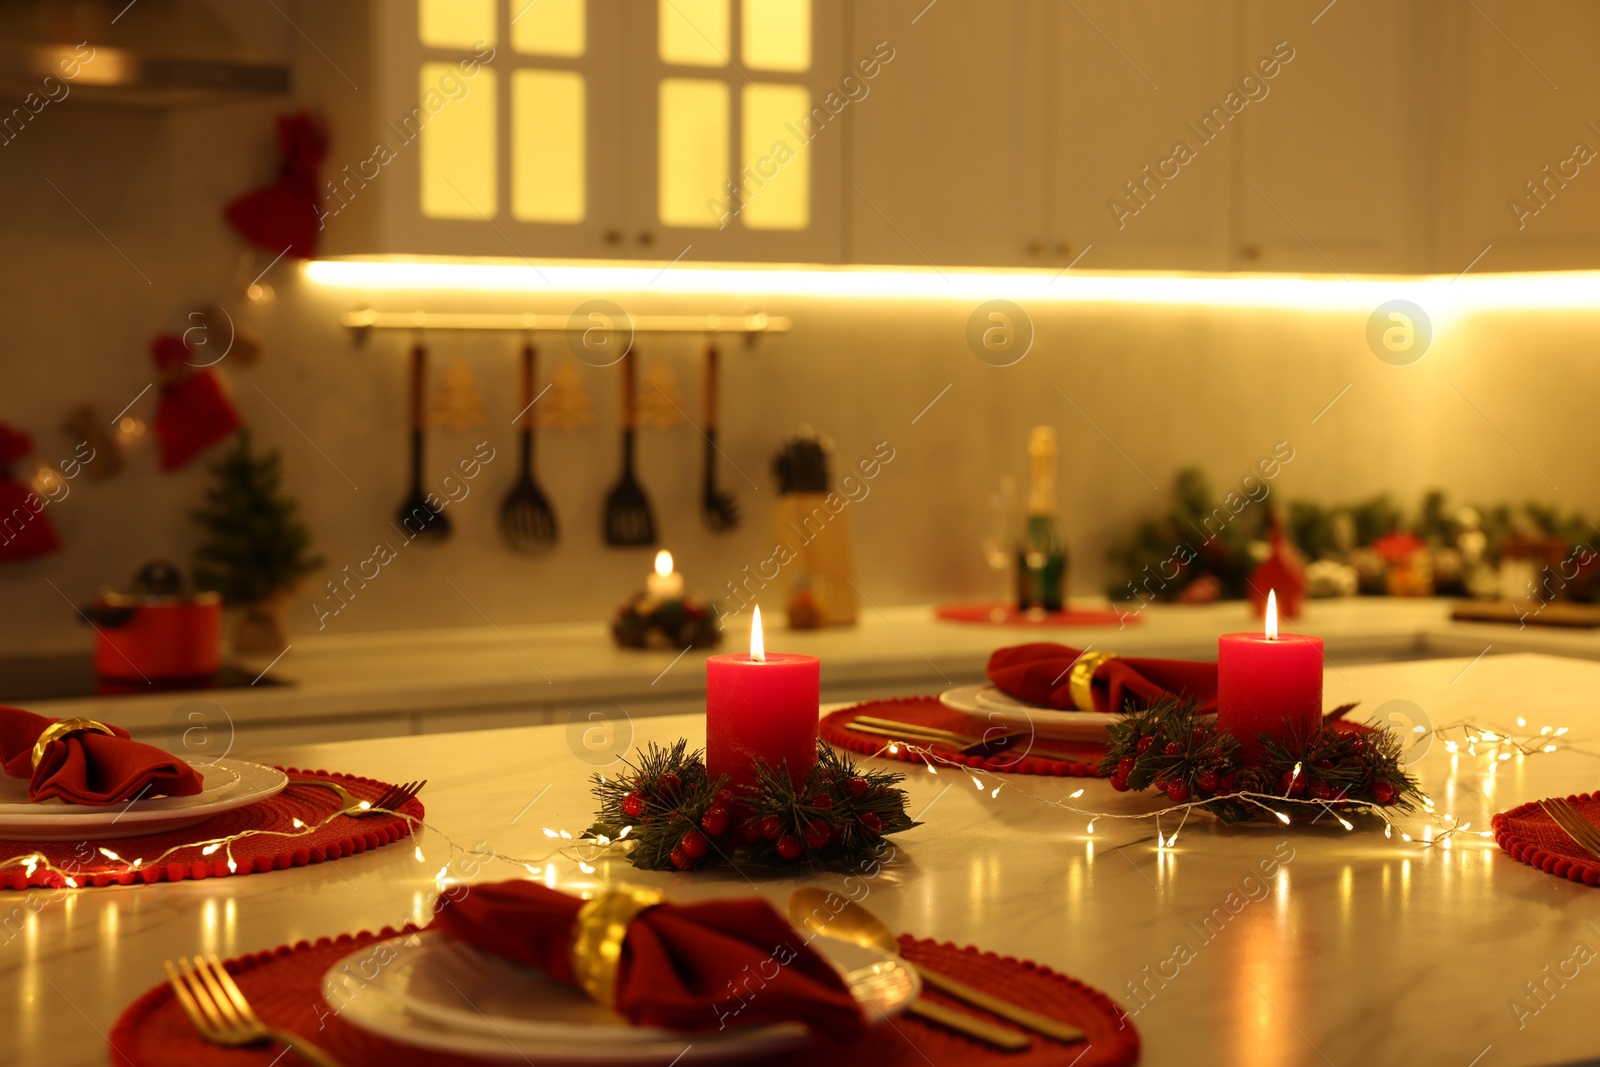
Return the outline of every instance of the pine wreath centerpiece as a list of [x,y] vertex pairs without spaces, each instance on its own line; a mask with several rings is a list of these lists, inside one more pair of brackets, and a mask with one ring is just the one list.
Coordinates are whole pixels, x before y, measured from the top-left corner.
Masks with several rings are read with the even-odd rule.
[[239,431],[232,449],[212,468],[213,483],[205,492],[205,507],[195,512],[193,518],[207,534],[196,552],[195,578],[198,588],[220,592],[225,605],[245,609],[233,638],[235,651],[274,654],[288,645],[281,612],[282,600],[301,578],[321,567],[322,559],[311,554],[310,536],[298,516],[296,503],[282,491],[281,454],[276,450],[253,455],[249,429]]
[[1170,698],[1120,717],[1107,727],[1112,739],[1098,768],[1118,791],[1162,790],[1172,803],[1201,805],[1229,823],[1272,817],[1284,821],[1298,814],[1332,811],[1374,812],[1387,808],[1409,813],[1423,797],[1417,780],[1405,770],[1402,735],[1388,729],[1344,720],[1353,704],[1328,713],[1310,737],[1261,738],[1261,753],[1256,764],[1243,764],[1238,739],[1217,724],[1215,717],[1201,715],[1193,702]]
[[688,871],[736,863],[771,866],[807,865],[820,868],[845,868],[874,853],[880,838],[920,825],[906,814],[907,793],[899,787],[901,774],[861,768],[847,755],[819,742],[816,764],[799,788],[792,783],[785,767],[774,768],[760,761],[755,765],[756,787],[730,787],[726,776],[710,777],[701,750],[690,751],[682,738],[668,748],[647,744],[636,763],[623,762],[628,771],[620,776],[594,775],[593,793],[601,805],[594,824],[583,834],[585,840],[626,850],[633,865],[639,869]]
[[655,649],[714,648],[720,643],[721,633],[718,627],[719,609],[715,603],[691,596],[662,600],[641,594],[619,608],[612,624],[612,635],[617,645],[624,648]]

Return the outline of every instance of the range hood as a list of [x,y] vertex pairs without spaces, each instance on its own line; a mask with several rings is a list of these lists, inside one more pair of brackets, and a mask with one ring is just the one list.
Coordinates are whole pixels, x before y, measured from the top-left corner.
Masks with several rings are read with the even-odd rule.
[[7,105],[20,103],[30,92],[46,98],[62,84],[86,102],[162,107],[204,103],[229,97],[288,93],[291,84],[288,64],[262,60],[240,41],[241,34],[203,0],[0,0],[0,90]]

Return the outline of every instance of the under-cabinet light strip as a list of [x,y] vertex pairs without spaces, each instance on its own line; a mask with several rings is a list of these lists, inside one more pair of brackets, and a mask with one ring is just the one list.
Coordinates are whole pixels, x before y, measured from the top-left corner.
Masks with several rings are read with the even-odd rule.
[[1549,308],[1600,309],[1600,271],[1539,272],[1450,277],[1441,275],[1379,276],[1133,273],[1119,274],[1009,270],[733,266],[697,267],[602,263],[540,263],[410,259],[313,260],[303,265],[306,278],[316,285],[348,290],[492,292],[564,295],[745,295],[957,301],[984,299],[1095,304],[1114,303],[1232,307],[1280,307],[1301,310],[1368,310],[1395,299],[1412,300],[1431,314],[1452,311]]

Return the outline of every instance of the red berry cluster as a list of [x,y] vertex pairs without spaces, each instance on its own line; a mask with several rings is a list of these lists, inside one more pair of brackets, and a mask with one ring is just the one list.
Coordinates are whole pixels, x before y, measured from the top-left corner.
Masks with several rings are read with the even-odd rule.
[[[677,870],[690,871],[720,841],[719,852],[728,852],[770,842],[777,855],[786,861],[798,861],[807,849],[821,851],[842,837],[840,826],[822,818],[807,819],[802,813],[793,823],[778,814],[755,815],[744,818],[734,826],[733,812],[740,809],[739,796],[731,789],[722,789],[715,794],[712,805],[699,819],[699,828],[687,831],[670,854],[670,861]],[[867,811],[858,813],[856,819],[865,834],[875,838],[881,834],[882,820],[875,812]],[[804,801],[805,806],[818,812],[831,812],[835,806],[834,796],[818,792]],[[860,799],[868,793],[870,785],[864,778],[852,777],[842,783],[850,799]],[[644,810],[642,794],[636,791],[623,800],[623,810],[632,817]]]

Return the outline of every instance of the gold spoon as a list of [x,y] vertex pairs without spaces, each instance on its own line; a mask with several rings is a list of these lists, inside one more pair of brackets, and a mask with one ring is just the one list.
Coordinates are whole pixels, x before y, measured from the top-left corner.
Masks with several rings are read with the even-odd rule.
[[[804,886],[792,893],[788,905],[788,918],[798,928],[900,956],[900,944],[890,929],[866,908],[834,893]],[[1063,1042],[1081,1041],[1086,1037],[1083,1031],[986,993],[934,971],[904,960],[928,985],[1038,1033]],[[918,1000],[910,1009],[913,1013],[1008,1049],[1024,1049],[1032,1044],[1027,1036],[930,1002]]]

